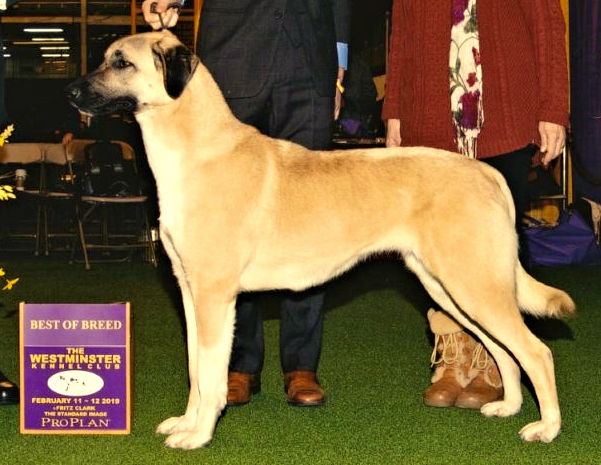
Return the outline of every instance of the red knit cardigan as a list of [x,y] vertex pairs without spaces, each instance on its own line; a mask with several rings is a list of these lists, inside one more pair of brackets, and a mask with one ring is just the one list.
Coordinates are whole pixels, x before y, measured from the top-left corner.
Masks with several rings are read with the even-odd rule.
[[[565,46],[565,22],[558,0],[477,0],[477,6],[482,64],[484,124],[478,140],[478,159],[511,152],[532,143],[539,144],[538,121],[546,121],[568,126],[569,99],[567,62]],[[448,68],[451,24],[451,2],[403,0],[394,0],[392,21],[391,42],[386,84],[386,94],[382,115],[383,119],[401,119],[402,145],[421,145],[457,151],[454,127],[451,120],[448,75]]]

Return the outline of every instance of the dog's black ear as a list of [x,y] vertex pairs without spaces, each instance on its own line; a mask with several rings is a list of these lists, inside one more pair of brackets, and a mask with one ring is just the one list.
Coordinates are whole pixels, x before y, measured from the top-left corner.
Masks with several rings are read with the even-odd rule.
[[189,49],[182,45],[166,49],[162,49],[158,42],[153,48],[153,53],[160,59],[164,80],[165,88],[169,96],[175,99],[179,97],[193,74],[198,64],[199,60]]

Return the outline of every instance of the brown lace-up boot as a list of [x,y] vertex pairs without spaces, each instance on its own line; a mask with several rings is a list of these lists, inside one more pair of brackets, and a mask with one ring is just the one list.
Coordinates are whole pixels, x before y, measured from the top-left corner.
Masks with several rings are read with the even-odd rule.
[[488,353],[481,343],[478,344],[472,355],[472,361],[468,375],[471,380],[470,384],[464,388],[457,398],[455,404],[456,407],[469,409],[480,409],[484,404],[498,400],[502,398],[504,393],[501,377],[496,364],[493,358]]
[[470,336],[453,320],[443,312],[430,309],[427,314],[431,330],[435,337],[435,343],[431,358],[431,363],[434,368],[431,385],[424,393],[423,397],[425,405],[433,407],[449,407],[455,405],[456,400],[462,391],[470,382],[469,374],[472,359],[471,354],[477,345],[476,341]]

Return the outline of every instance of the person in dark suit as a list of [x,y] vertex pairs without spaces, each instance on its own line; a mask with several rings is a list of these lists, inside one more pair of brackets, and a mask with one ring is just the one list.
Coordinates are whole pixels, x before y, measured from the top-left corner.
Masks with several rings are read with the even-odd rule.
[[[311,149],[326,149],[330,147],[334,121],[339,112],[343,77],[347,65],[352,0],[204,0],[196,52],[214,77],[236,117],[272,137],[290,140]],[[287,400],[291,405],[322,405],[326,397],[316,377],[322,339],[324,290],[321,286],[301,293],[284,293],[281,304],[280,354]],[[228,378],[228,405],[242,405],[250,401],[251,395],[260,391],[260,375],[263,365],[263,329],[257,294],[243,294],[238,297],[235,334]],[[154,28],[162,27],[158,15],[150,13],[150,3],[157,3],[155,11],[161,14],[163,26],[172,27],[178,19],[178,10],[167,8],[168,0],[145,0],[142,6],[146,20]]]

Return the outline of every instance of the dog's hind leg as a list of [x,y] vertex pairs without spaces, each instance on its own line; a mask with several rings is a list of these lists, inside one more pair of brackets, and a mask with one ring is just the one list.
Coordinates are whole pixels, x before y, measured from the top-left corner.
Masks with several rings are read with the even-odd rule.
[[519,412],[523,402],[520,380],[520,369],[516,362],[507,352],[471,321],[463,315],[439,281],[432,276],[419,259],[412,255],[405,257],[405,262],[408,268],[415,273],[426,290],[432,298],[436,302],[460,324],[471,332],[483,343],[494,359],[500,372],[504,389],[504,401],[505,408],[503,415],[500,411],[498,416],[510,416]]
[[531,380],[538,398],[541,412],[541,420],[526,426],[520,433],[523,440],[549,442],[558,435],[561,424],[561,418],[556,391],[552,357],[549,349],[528,330],[521,317],[511,285],[503,286],[501,278],[493,286],[475,279],[468,288],[457,288],[459,280],[455,280],[452,289],[444,288],[441,283],[428,272],[419,259],[414,256],[410,256],[405,258],[407,266],[415,272],[426,289],[437,303],[467,329],[474,333],[483,343],[497,362],[504,385],[504,399],[484,405],[480,411],[486,416],[507,416],[515,414],[520,410],[522,402],[519,368],[514,359],[506,352],[505,348],[513,354]]
[[[508,354],[500,348],[498,342],[508,349],[518,361],[532,382],[540,408],[541,420],[527,425],[519,432],[522,440],[531,441],[551,442],[559,434],[561,427],[561,418],[555,380],[553,359],[550,349],[531,333],[517,312],[517,306],[515,311],[501,319],[488,319],[486,315],[480,315],[476,324],[460,315],[458,321],[478,336],[488,349],[497,362],[504,382],[505,395],[503,400],[485,404],[481,409],[482,415],[504,417],[518,412],[519,406],[515,403],[519,395],[521,405],[521,392],[513,392],[508,389],[520,389],[518,367]],[[504,358],[509,358],[516,371],[517,385],[506,383],[507,373]]]
[[[488,285],[484,283],[473,283],[469,290],[463,290],[471,294],[469,300],[459,297],[457,303],[461,310],[455,316],[459,323],[478,336],[497,361],[503,379],[505,391],[504,399],[484,405],[480,411],[486,416],[507,416],[518,412],[521,403],[521,389],[518,368],[501,347],[511,352],[532,382],[539,405],[542,420],[526,425],[520,432],[520,436],[527,441],[551,442],[559,433],[561,428],[561,417],[556,387],[553,359],[550,349],[533,334],[525,324],[518,308],[515,293],[510,285],[504,285],[496,275],[494,284],[489,288],[495,288],[496,292],[487,292],[482,290]],[[515,373],[515,378],[509,373],[510,369]]]

